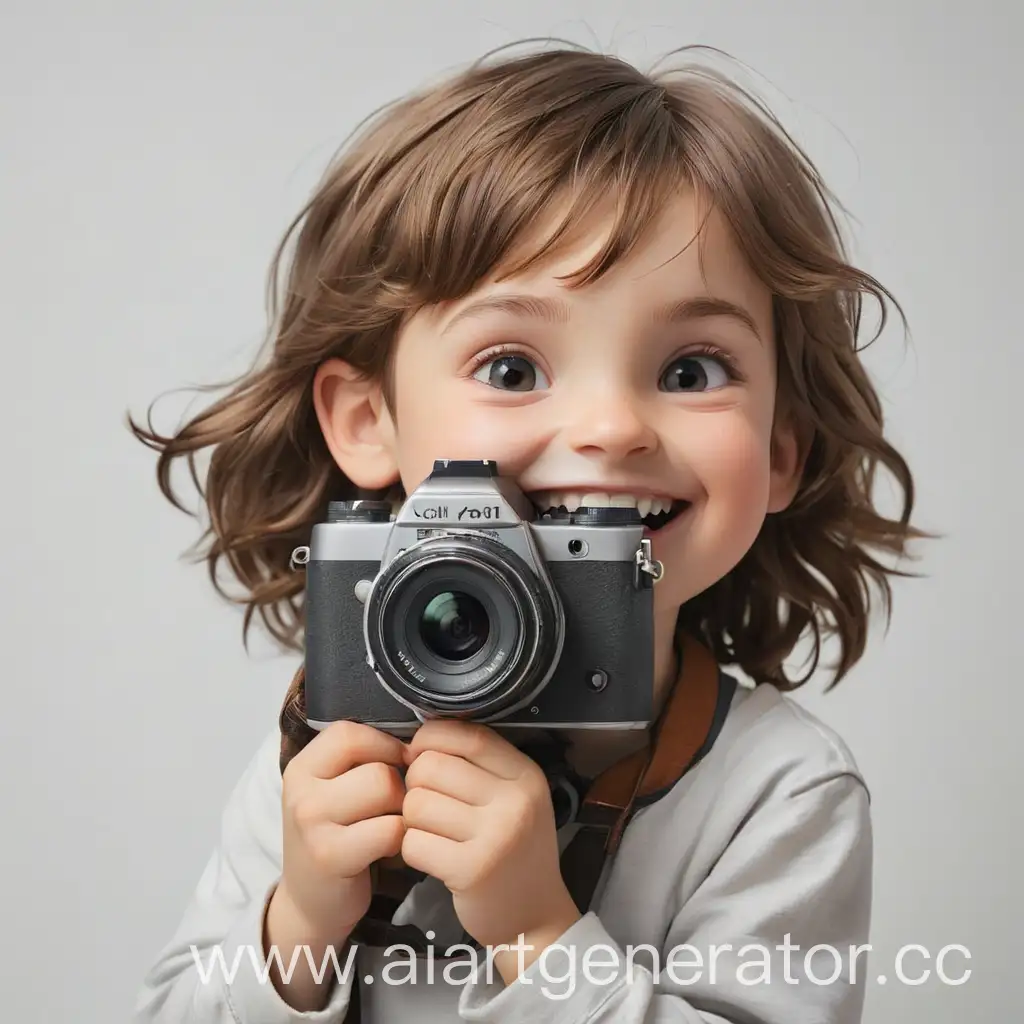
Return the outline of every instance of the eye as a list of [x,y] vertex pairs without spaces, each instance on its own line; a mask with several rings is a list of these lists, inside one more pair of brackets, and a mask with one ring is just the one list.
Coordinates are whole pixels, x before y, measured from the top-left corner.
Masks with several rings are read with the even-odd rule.
[[662,375],[660,385],[664,391],[682,393],[715,390],[728,384],[732,376],[719,358],[703,355],[692,355],[682,357],[672,362]]
[[545,388],[549,385],[542,371],[527,357],[519,355],[504,355],[497,358],[490,359],[480,365],[473,375],[475,379],[497,389],[518,392],[526,392]]

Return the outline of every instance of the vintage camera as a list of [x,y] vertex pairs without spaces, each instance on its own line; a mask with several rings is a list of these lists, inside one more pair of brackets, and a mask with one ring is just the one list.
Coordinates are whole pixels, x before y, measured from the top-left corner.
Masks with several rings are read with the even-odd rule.
[[390,503],[374,501],[331,502],[326,521],[314,525],[310,545],[295,550],[291,562],[306,571],[306,711],[309,724],[318,729],[340,718],[361,721],[399,735],[411,732],[425,719],[443,716],[479,721],[503,728],[645,728],[653,716],[653,586],[661,574],[636,509],[590,508],[540,517],[527,497],[489,461],[435,461],[432,473],[393,514]]

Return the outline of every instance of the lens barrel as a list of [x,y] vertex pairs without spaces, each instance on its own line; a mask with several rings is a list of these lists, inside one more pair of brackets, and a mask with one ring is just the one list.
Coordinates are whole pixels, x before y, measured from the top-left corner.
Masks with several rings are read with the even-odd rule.
[[557,596],[518,554],[484,534],[445,534],[428,538],[403,551],[382,570],[366,603],[366,641],[377,675],[398,700],[425,714],[492,720],[507,715],[532,699],[549,679],[561,648],[564,625]]

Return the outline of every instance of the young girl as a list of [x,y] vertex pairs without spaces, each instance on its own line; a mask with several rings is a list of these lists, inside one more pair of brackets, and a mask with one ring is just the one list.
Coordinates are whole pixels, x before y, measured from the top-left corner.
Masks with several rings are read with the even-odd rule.
[[[273,294],[286,243],[298,228],[280,309],[272,302],[270,351],[219,400],[168,438],[132,423],[138,437],[159,451],[158,479],[169,500],[172,462],[212,448],[205,487],[211,572],[225,559],[246,591],[240,599],[284,645],[303,650],[303,576],[289,562],[335,499],[409,495],[441,459],[491,459],[544,511],[622,504],[639,510],[664,574],[654,590],[654,711],[665,709],[686,663],[736,666],[755,686],[720,677],[725,696],[707,739],[682,776],[647,797],[630,819],[588,905],[574,902],[574,878],[559,859],[572,826],[559,826],[545,772],[499,730],[473,722],[429,719],[407,742],[360,722],[335,722],[289,752],[276,724],[241,777],[224,811],[222,835],[176,933],[145,978],[137,1019],[212,1024],[311,1021],[518,1021],[856,1022],[862,1013],[871,896],[872,846],[867,787],[842,740],[782,693],[805,682],[831,638],[838,682],[864,652],[873,586],[888,606],[890,572],[880,555],[901,556],[911,538],[912,476],[884,435],[879,401],[858,358],[862,295],[899,308],[878,281],[847,263],[826,190],[812,164],[767,111],[725,76],[695,62],[651,78],[615,58],[566,49],[485,61],[380,113],[338,157],[274,256]],[[394,912],[394,926],[415,926],[439,951],[492,949],[469,970],[389,974],[352,935],[369,908],[379,863],[402,863],[421,877]],[[576,729],[562,735],[573,770],[587,780],[649,748],[647,733]],[[870,494],[879,469],[889,470],[904,500],[898,521],[880,514]],[[793,679],[784,662],[802,639],[813,649],[809,672]]]

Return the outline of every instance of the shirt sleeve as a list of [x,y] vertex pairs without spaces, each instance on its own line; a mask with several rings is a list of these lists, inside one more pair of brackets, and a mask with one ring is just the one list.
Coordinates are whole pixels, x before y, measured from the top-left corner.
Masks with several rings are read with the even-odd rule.
[[[237,783],[223,811],[219,841],[203,871],[178,928],[149,969],[137,995],[134,1024],[340,1024],[345,1018],[356,964],[342,953],[337,969],[328,961],[327,968],[335,977],[329,1002],[321,1011],[299,1012],[286,1005],[271,980],[262,940],[265,911],[281,874],[281,783],[278,762],[278,736],[275,731],[267,737]],[[287,974],[288,962],[281,964]]]
[[872,844],[868,794],[860,777],[838,770],[806,782],[777,788],[751,813],[700,886],[678,910],[655,958],[651,947],[622,948],[594,913],[586,914],[516,980],[493,995],[482,984],[482,967],[464,990],[458,1008],[462,1020],[499,1024],[753,1024],[859,1024],[862,1013],[871,900]]

